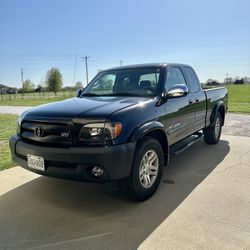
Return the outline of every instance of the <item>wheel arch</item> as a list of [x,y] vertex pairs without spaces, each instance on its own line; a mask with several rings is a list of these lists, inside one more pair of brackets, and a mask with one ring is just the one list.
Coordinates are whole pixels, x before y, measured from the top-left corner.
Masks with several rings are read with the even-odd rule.
[[139,141],[146,136],[149,136],[157,140],[161,145],[163,152],[165,165],[167,165],[169,161],[169,147],[168,138],[164,130],[164,126],[161,122],[157,121],[153,121],[148,123],[147,123],[138,128],[132,135],[131,137],[131,141]]
[[225,114],[226,112],[224,104],[222,101],[218,102],[214,107],[211,115],[210,122],[210,127],[214,125],[216,120],[217,113],[220,113],[222,118],[222,126],[224,125],[225,119]]

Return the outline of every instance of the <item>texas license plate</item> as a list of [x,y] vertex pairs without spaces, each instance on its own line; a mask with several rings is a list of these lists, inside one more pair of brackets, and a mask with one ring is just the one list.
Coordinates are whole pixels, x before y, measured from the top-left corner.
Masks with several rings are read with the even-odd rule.
[[28,154],[27,157],[28,163],[28,167],[38,170],[43,171],[45,170],[44,158],[39,156],[36,156]]

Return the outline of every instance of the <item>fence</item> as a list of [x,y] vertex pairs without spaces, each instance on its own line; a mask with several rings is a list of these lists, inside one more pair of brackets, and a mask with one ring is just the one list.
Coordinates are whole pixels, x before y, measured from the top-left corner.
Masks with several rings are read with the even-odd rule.
[[21,94],[23,93],[13,94],[0,94],[0,101],[4,101],[9,100],[7,101],[16,100],[23,100],[21,99],[28,100],[46,99],[59,98],[69,98],[75,96],[75,91],[73,90],[68,90],[66,91],[60,91],[55,94],[54,92],[35,92],[27,93]]

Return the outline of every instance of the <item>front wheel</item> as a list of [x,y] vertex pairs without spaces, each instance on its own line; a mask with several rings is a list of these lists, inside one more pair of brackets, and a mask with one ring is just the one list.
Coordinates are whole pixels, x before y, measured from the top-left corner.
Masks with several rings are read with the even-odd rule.
[[222,125],[222,118],[220,113],[217,113],[215,120],[214,126],[203,129],[204,137],[205,142],[209,144],[216,144],[219,140],[221,135]]
[[153,195],[157,189],[160,183],[164,164],[164,160],[162,148],[159,142],[153,138],[149,137],[144,137],[138,144],[135,152],[133,164],[130,176],[126,179],[121,181],[120,184],[122,190],[129,194],[132,198],[136,200],[143,201],[147,199]]

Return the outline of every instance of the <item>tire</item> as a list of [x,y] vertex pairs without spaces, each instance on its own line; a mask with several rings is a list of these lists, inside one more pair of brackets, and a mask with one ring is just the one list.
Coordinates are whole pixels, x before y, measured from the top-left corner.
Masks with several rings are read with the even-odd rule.
[[217,144],[220,139],[222,127],[222,118],[220,113],[217,113],[216,118],[215,116],[215,121],[214,126],[203,129],[204,139],[205,142],[209,144]]
[[121,190],[130,196],[133,200],[143,201],[149,198],[154,194],[158,187],[160,183],[162,175],[164,164],[164,160],[163,153],[161,145],[158,141],[153,138],[146,136],[142,140],[138,142],[135,152],[133,163],[130,176],[124,180],[120,181],[120,186]]

